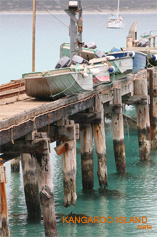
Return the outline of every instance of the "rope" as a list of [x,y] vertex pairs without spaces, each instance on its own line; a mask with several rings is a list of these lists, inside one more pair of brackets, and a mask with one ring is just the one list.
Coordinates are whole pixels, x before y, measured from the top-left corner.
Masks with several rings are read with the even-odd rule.
[[52,16],[59,22],[67,28],[69,29],[67,30],[69,30],[75,34],[77,32],[75,32],[68,26],[63,22],[57,18],[54,14],[51,13],[48,9],[44,8],[45,12],[46,11]]
[[[11,129],[15,127],[17,127],[25,123],[30,121],[34,122],[36,118],[41,117],[39,116],[45,115],[49,113],[51,113],[59,110],[63,108],[65,108],[71,105],[72,105],[88,100],[93,98],[97,93],[94,93],[94,94],[83,99],[70,103],[66,105],[61,106],[55,109],[53,109],[43,113],[41,113],[37,115],[33,118],[31,120],[31,118],[24,121],[20,123],[13,125],[12,125],[7,128],[0,129],[0,132],[5,131]],[[135,81],[136,80],[136,76],[134,79],[126,83],[112,87],[106,90],[104,90],[98,94],[104,94],[109,91],[115,89],[113,88],[118,88],[129,84]],[[140,77],[138,78],[139,80],[145,78],[145,76]]]
[[12,144],[14,144],[13,133],[13,127],[11,130],[11,138]]
[[[119,64],[117,67],[116,65],[116,68],[114,72],[113,73],[113,78],[112,82],[109,83],[105,86],[109,85],[112,85],[115,80],[115,76],[116,72],[119,68]],[[110,62],[107,62],[109,67],[109,65],[112,66]]]
[[17,97],[16,101],[19,101],[19,98],[21,90],[22,79],[20,79],[20,85]]
[[[77,65],[79,65],[79,72],[80,70],[80,64],[76,64],[76,73],[77,79],[76,80],[74,79],[73,83],[69,85],[70,86],[60,92],[50,96],[52,97],[50,98],[53,98],[65,92],[74,85],[76,81],[78,78]],[[73,93],[71,94],[76,94],[74,93]]]

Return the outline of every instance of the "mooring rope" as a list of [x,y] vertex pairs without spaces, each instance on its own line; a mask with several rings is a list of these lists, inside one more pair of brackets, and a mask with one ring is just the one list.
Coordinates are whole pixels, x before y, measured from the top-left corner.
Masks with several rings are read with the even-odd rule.
[[[74,85],[78,79],[78,73],[82,72],[80,70],[80,64],[76,64],[76,67],[74,68],[75,70],[73,73],[77,74],[76,75],[76,81],[75,78],[72,84],[71,84],[63,90],[60,92],[50,96],[52,98],[56,97],[57,96],[62,94],[63,93],[64,93]],[[79,69],[77,69],[77,66],[79,66]],[[74,95],[77,93],[72,93]],[[81,89],[80,87],[80,90],[78,89],[79,92]],[[72,71],[70,72],[71,74],[72,72]]]

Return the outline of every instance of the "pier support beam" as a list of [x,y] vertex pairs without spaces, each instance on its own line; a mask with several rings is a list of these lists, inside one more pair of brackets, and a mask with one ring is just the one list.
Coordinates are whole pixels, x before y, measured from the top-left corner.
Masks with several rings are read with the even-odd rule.
[[104,111],[103,104],[101,98],[101,96],[97,95],[95,101],[95,112],[101,113],[101,122],[93,125],[93,130],[95,143],[95,147],[98,160],[98,169],[97,176],[98,174],[99,183],[100,187],[104,187],[105,189],[108,185],[107,172],[107,167],[106,148],[105,132],[104,121]]
[[69,133],[69,137],[73,137],[73,139],[69,141],[62,141],[61,144],[62,144],[60,148],[61,149],[60,154],[62,154],[62,163],[63,177],[64,197],[64,206],[67,207],[73,205],[75,205],[77,199],[76,190],[76,128],[74,122],[74,121],[66,119],[67,120],[62,120],[58,121],[57,125],[60,126],[64,126],[65,129],[68,129]]
[[36,160],[34,156],[27,153],[21,155],[21,159],[23,175],[23,180],[25,197],[28,214],[29,219],[30,218],[33,218],[40,219],[41,217],[40,201],[39,196],[38,184],[38,180],[36,166]]
[[12,159],[11,162],[11,172],[19,172],[20,170],[20,157],[15,158],[17,159]]
[[[150,160],[150,153],[151,149],[150,138],[150,125],[149,114],[149,110],[148,97],[143,103],[139,104],[136,105],[137,123],[138,139],[139,143],[139,147],[140,159],[143,160]],[[146,71],[142,71],[138,73],[137,78],[134,83],[134,95],[139,95],[148,96],[147,79],[147,73]]]
[[153,149],[157,149],[157,69],[154,74],[153,93],[153,134],[152,147]]
[[[121,95],[121,88],[115,88],[113,91],[113,104],[114,106],[119,108],[119,113],[113,113],[112,116],[112,120],[113,138],[114,152],[116,165],[116,169],[118,173],[122,174],[126,172],[126,168],[125,153],[124,135],[123,118],[122,100]],[[114,112],[114,109],[113,110]]]
[[0,236],[3,237],[8,237],[10,236],[9,231],[8,217],[7,210],[7,203],[6,192],[5,188],[6,178],[5,167],[3,165],[3,161],[4,160],[0,159]]
[[56,218],[55,214],[54,195],[53,184],[51,168],[50,163],[50,158],[49,154],[50,150],[49,145],[49,138],[47,137],[47,133],[36,133],[35,137],[34,142],[37,142],[44,139],[45,141],[41,146],[39,152],[35,154],[36,160],[37,158],[37,166],[39,182],[40,198],[43,212],[43,216],[45,229],[45,235],[46,237],[53,236],[57,236]]
[[82,176],[82,182],[83,188],[84,190],[88,190],[93,189],[94,182],[93,173],[93,136],[92,125],[90,124],[81,124],[80,127],[80,135],[81,153],[81,158]]
[[150,68],[149,70],[148,68],[149,83],[149,87],[150,103],[150,107],[149,105],[150,111],[150,137],[151,141],[152,149],[156,149],[157,147],[157,71]]

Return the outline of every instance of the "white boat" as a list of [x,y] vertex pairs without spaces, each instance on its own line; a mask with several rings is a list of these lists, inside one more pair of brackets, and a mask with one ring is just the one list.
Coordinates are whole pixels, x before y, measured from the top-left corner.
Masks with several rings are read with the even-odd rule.
[[116,58],[112,56],[107,56],[106,58],[102,57],[104,58],[95,58],[89,61],[89,63],[94,64],[96,66],[100,63],[105,62],[107,61],[110,65],[111,66],[115,69],[112,71],[116,74],[127,74],[132,73],[133,69],[133,58],[129,56],[121,58]]
[[119,8],[120,0],[118,0],[118,2],[117,15],[112,15],[109,17],[109,21],[107,23],[107,28],[116,28],[114,29],[118,28],[116,29],[123,28],[125,27],[125,19],[121,16],[119,14]]

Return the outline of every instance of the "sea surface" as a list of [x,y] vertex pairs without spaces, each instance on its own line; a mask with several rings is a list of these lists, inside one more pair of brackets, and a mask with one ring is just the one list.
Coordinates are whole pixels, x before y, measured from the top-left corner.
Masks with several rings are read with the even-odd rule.
[[[62,162],[61,158],[56,155],[53,148],[56,144],[51,144],[51,162],[55,195],[55,205],[57,220],[58,237],[95,236],[105,237],[124,236],[136,236],[140,237],[157,236],[157,151],[152,151],[151,156],[152,160],[149,162],[140,162],[139,157],[137,131],[125,126],[125,138],[126,154],[127,176],[121,176],[116,173],[113,151],[112,130],[111,122],[107,118],[106,123],[107,166],[108,170],[108,191],[106,192],[99,188],[97,176],[97,159],[94,148],[93,156],[94,164],[94,190],[86,192],[82,190],[80,147],[79,141],[77,145],[77,202],[75,207],[64,208],[63,197]],[[2,14],[0,18],[0,84],[8,82],[11,80],[21,78],[22,73],[31,72],[32,31],[32,15]],[[132,22],[137,21],[138,27],[138,39],[143,32],[149,33],[152,29],[156,29],[157,14],[131,14],[124,15],[126,22],[126,28],[118,30],[106,29],[106,23],[109,15],[88,14],[83,16],[84,23],[83,38],[83,42],[95,41],[99,49],[107,51],[114,47],[126,47],[126,37]],[[40,15],[38,13],[36,21],[37,25],[36,30],[36,71],[44,71],[53,69],[59,59],[59,48],[61,43],[65,42],[69,42],[69,29],[68,31],[69,17],[63,14],[58,14],[54,16],[46,14]],[[11,237],[39,237],[44,236],[44,231],[43,220],[39,222],[28,220],[23,189],[22,173],[11,173],[10,166],[10,162],[6,163],[8,182],[6,186],[7,194],[8,210],[10,230]],[[63,217],[71,213],[78,214],[94,217],[94,216],[103,217],[113,217],[113,223],[85,224],[63,223]],[[148,224],[152,226],[152,230],[137,230],[137,223],[116,223],[116,217],[126,217],[127,222],[132,218],[146,216]],[[135,116],[135,108],[132,106],[127,106],[126,111],[129,115]],[[55,19],[57,17],[62,23]]]

